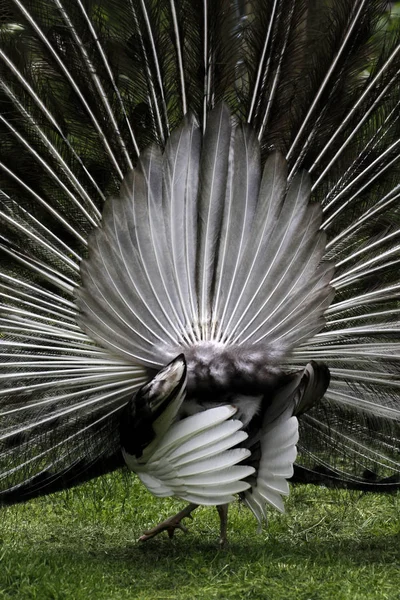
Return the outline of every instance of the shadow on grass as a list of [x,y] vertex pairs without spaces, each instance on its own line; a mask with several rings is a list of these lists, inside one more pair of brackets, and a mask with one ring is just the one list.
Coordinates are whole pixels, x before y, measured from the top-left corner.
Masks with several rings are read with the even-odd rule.
[[[80,563],[95,562],[105,565],[118,563],[138,566],[150,572],[157,570],[165,570],[166,565],[176,560],[182,564],[193,559],[206,563],[217,558],[256,562],[266,557],[271,561],[288,560],[292,563],[310,561],[321,566],[336,563],[365,566],[366,565],[395,563],[400,541],[398,535],[384,535],[377,537],[363,539],[313,540],[290,540],[287,536],[284,540],[255,538],[231,541],[225,549],[220,549],[217,541],[207,541],[178,534],[172,541],[163,537],[143,543],[137,542],[119,546],[103,546],[97,550],[82,548],[77,546],[57,550],[58,559]],[[45,547],[35,551],[35,558],[39,560],[52,560],[55,554]]]

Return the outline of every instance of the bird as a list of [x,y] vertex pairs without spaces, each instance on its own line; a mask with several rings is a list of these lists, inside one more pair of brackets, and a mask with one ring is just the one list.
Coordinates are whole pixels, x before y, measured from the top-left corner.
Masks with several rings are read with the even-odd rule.
[[228,505],[237,497],[251,510],[260,528],[267,519],[267,505],[283,512],[291,483],[390,493],[400,488],[399,306],[400,86],[400,19],[384,0],[105,0],[3,0],[0,13],[0,505],[13,504],[69,488],[118,469],[131,469],[153,495],[176,497],[189,503],[182,511],[142,534],[143,542],[166,530],[170,538],[199,505],[216,506],[220,517],[220,544],[226,544]]

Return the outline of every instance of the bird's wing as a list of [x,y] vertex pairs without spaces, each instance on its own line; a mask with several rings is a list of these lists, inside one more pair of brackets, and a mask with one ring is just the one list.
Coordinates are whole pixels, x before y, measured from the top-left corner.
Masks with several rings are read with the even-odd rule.
[[139,459],[124,452],[124,458],[129,468],[136,472],[141,480],[155,496],[175,496],[196,504],[215,505],[228,503],[235,499],[233,495],[249,488],[250,484],[244,480],[254,473],[254,467],[237,464],[249,457],[251,451],[239,446],[248,436],[243,430],[241,421],[232,419],[237,409],[228,405],[210,409],[185,418],[173,425],[164,437],[155,439],[150,449]]
[[311,362],[303,370],[292,374],[291,380],[277,391],[272,398],[266,398],[269,404],[264,414],[262,422],[257,431],[253,432],[250,423],[249,447],[253,450],[254,454],[250,463],[256,467],[256,474],[251,479],[251,487],[244,495],[244,500],[256,517],[260,524],[267,518],[266,505],[270,505],[284,513],[284,505],[282,497],[289,495],[289,485],[287,480],[292,478],[294,471],[293,466],[297,456],[297,445],[299,438],[299,424],[298,417],[306,413],[314,406],[319,406],[329,384],[330,376],[328,369],[322,364]]
[[263,428],[260,443],[261,458],[257,472],[256,482],[244,495],[244,501],[256,517],[260,524],[267,519],[266,506],[267,504],[284,513],[284,504],[281,496],[289,496],[289,485],[287,480],[293,476],[293,467],[297,454],[296,445],[299,439],[298,420],[295,416],[288,417],[286,413]]
[[252,466],[236,464],[249,457],[251,451],[239,445],[249,436],[243,429],[243,422],[232,418],[238,410],[230,405],[216,407],[179,420],[180,410],[186,394],[186,365],[183,354],[160,370],[155,377],[142,387],[126,406],[121,421],[121,439],[122,453],[127,466],[136,473],[149,490],[156,496],[176,496],[197,504],[223,504],[233,500],[233,494],[244,491],[251,485],[243,480],[255,471]]

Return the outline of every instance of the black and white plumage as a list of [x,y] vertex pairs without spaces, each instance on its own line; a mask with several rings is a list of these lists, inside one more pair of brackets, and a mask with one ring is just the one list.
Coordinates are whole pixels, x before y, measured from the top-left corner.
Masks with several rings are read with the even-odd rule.
[[267,502],[282,510],[294,464],[294,480],[368,490],[391,490],[399,486],[399,211],[400,169],[399,90],[400,26],[383,1],[339,0],[334,3],[297,0],[195,2],[191,0],[73,0],[8,0],[1,3],[0,90],[1,287],[0,502],[11,504],[73,485],[128,464],[155,495],[175,495],[195,504],[224,505],[238,492],[261,522]]

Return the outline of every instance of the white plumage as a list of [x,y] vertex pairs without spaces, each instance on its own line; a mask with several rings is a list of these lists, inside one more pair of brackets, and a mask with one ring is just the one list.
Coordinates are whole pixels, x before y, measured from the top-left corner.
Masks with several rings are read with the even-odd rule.
[[266,504],[269,504],[281,512],[284,512],[284,504],[281,496],[289,496],[289,486],[287,480],[293,476],[293,465],[297,456],[297,450],[296,446],[299,437],[298,428],[298,419],[293,416],[289,418],[284,415],[264,428],[261,439],[261,449],[262,453],[255,486],[245,493],[245,501],[261,525],[262,521],[267,519]]
[[252,454],[249,450],[244,448],[233,448],[249,437],[241,429],[243,424],[237,420],[230,420],[237,410],[229,405],[208,410],[186,418],[172,425],[165,436],[157,439],[144,454],[142,459],[137,459],[124,452],[124,457],[129,468],[136,472],[141,480],[155,496],[175,496],[193,503],[215,505],[228,503],[234,500],[233,495],[248,489],[251,485],[243,480],[255,472],[253,467],[236,465]]

